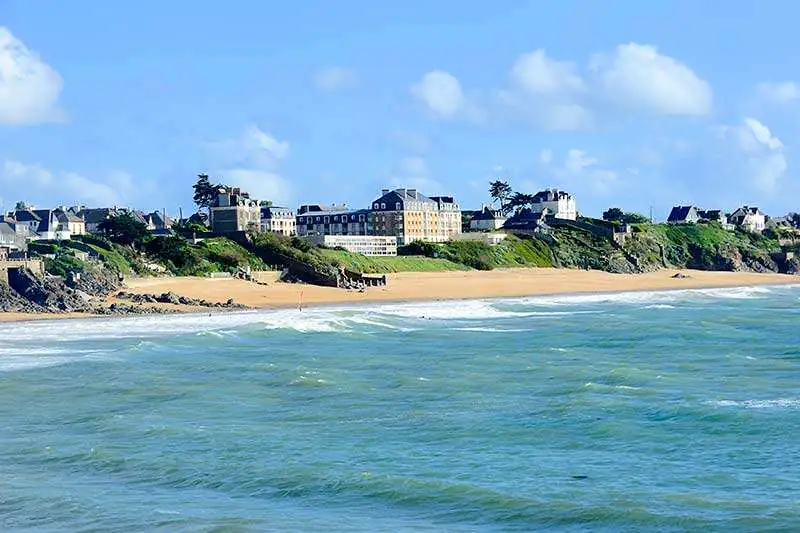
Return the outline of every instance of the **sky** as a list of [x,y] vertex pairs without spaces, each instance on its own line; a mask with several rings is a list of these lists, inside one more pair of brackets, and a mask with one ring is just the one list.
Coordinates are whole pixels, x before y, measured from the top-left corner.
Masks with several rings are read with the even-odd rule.
[[414,187],[429,195],[454,195],[464,209],[481,207],[488,199],[488,181],[502,178],[524,193],[557,186],[574,194],[580,212],[595,217],[611,205],[665,219],[672,204],[691,204],[710,209],[757,205],[773,216],[800,209],[800,186],[793,147],[800,145],[800,38],[795,27],[800,5],[786,0],[772,2],[689,0],[594,0],[458,2],[451,0],[376,3],[363,0],[275,2],[232,0],[221,2],[0,0],[0,208],[7,210],[20,200],[38,205],[128,205],[143,209],[192,212],[191,186],[200,172],[279,204],[340,203],[366,208],[384,187]]

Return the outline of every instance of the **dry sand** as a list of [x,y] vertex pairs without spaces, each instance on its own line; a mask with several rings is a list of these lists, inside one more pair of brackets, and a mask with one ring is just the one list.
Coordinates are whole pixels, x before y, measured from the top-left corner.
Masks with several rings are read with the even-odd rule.
[[[127,281],[127,290],[136,293],[161,293],[169,291],[188,297],[223,302],[231,298],[238,303],[257,308],[276,308],[297,306],[302,301],[304,305],[337,304],[355,304],[385,301],[443,300],[528,296],[550,294],[618,292],[788,284],[800,284],[800,278],[787,275],[696,271],[681,271],[690,277],[686,279],[671,278],[678,270],[663,270],[653,273],[628,275],[603,272],[561,269],[515,269],[510,270],[422,273],[401,273],[388,275],[388,286],[374,287],[361,292],[299,284],[291,284],[276,282],[266,286],[235,279],[177,278],[146,278]],[[85,317],[79,314],[59,315],[35,315],[12,313],[0,314],[0,321]],[[202,312],[205,310],[191,307],[167,306],[172,309],[184,312]]]

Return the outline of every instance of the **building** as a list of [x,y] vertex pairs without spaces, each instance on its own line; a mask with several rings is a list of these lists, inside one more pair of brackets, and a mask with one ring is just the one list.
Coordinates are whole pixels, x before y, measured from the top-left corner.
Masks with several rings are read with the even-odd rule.
[[534,235],[542,233],[548,233],[552,231],[552,227],[547,224],[546,218],[551,215],[547,207],[542,211],[536,212],[529,208],[522,208],[505,221],[503,229],[517,233],[527,235]]
[[577,220],[578,213],[577,212],[575,198],[566,192],[555,189],[548,189],[535,194],[532,200],[531,209],[533,213],[543,213],[548,212],[547,215],[556,218],[570,220]]
[[690,224],[699,222],[701,218],[698,209],[693,206],[674,206],[672,209],[668,217],[667,222],[673,224]]
[[86,224],[84,220],[69,210],[63,207],[61,207],[53,211],[53,212],[60,228],[65,228],[69,232],[71,236],[82,235],[86,234]]
[[90,208],[80,207],[76,215],[83,220],[85,224],[85,232],[89,234],[96,234],[101,233],[99,226],[104,221],[119,215],[121,213],[115,208]]
[[19,231],[12,222],[6,221],[0,221],[0,245],[9,251],[14,250],[27,250],[25,237],[27,230]]
[[302,205],[296,216],[296,235],[301,236],[315,235],[319,236],[330,235],[371,235],[371,211],[366,209],[358,210],[346,210],[347,205],[335,206],[326,206],[318,204]]
[[242,232],[254,229],[260,229],[261,217],[261,210],[258,202],[250,198],[249,194],[233,187],[222,187],[217,192],[210,209],[212,232],[220,234]]
[[461,232],[461,212],[459,206],[452,197],[438,196],[428,198],[414,189],[399,188],[394,190],[384,189],[381,196],[372,203],[372,231],[374,235],[395,236],[400,246],[407,245],[414,241],[443,242],[450,240],[451,236]]
[[31,239],[57,240],[66,240],[71,238],[70,225],[67,217],[63,216],[59,218],[57,210],[43,209],[36,210],[32,209],[16,210],[13,215],[17,225],[25,226]]
[[469,229],[472,231],[493,231],[501,228],[507,219],[499,211],[494,210],[487,206],[484,206],[481,210],[476,212],[471,218],[469,224]]
[[361,254],[367,256],[397,256],[397,238],[392,236],[350,235],[307,235],[304,238],[317,245],[332,248],[342,248],[350,252]]
[[294,211],[286,207],[272,206],[261,207],[260,224],[260,230],[265,233],[270,232],[286,236],[291,236],[296,235],[296,219]]
[[734,211],[728,218],[728,222],[733,225],[744,230],[754,232],[762,232],[766,227],[766,216],[759,208],[753,207],[743,206]]

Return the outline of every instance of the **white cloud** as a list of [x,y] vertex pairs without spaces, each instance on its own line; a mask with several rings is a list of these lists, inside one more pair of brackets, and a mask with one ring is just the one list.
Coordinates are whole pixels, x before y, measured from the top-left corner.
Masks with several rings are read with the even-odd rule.
[[543,165],[548,165],[552,162],[553,158],[553,153],[551,149],[545,149],[540,152],[539,159],[540,163],[545,164]]
[[5,27],[0,26],[0,124],[19,125],[58,121],[64,119],[64,113],[57,106],[62,87],[62,80],[58,72],[48,65],[34,52],[30,50]]
[[[610,54],[595,54],[582,73],[577,63],[552,59],[541,48],[519,56],[511,67],[508,86],[490,90],[493,101],[481,103],[480,117],[483,122],[485,105],[490,105],[494,116],[501,115],[503,120],[525,120],[549,131],[570,131],[593,129],[597,124],[597,115],[608,115],[610,109],[618,112],[663,115],[708,115],[713,109],[713,95],[710,85],[686,65],[671,57],[661,54],[654,46],[631,43],[618,46]],[[431,71],[412,87],[412,93],[439,116],[449,118],[476,107],[472,99],[466,100],[460,82],[453,75],[440,71]]]
[[598,159],[591,156],[583,150],[573,148],[568,151],[562,165],[554,165],[552,152],[548,150],[543,151],[542,154],[548,153],[546,157],[540,157],[540,161],[551,170],[554,177],[565,186],[578,192],[587,190],[598,195],[607,195],[611,193],[613,187],[619,180],[618,172],[602,167]]
[[130,175],[118,171],[109,173],[103,180],[91,179],[74,172],[55,173],[37,164],[27,164],[12,160],[6,160],[0,168],[0,183],[7,194],[19,200],[30,201],[37,205],[52,206],[63,204],[86,204],[92,206],[105,206],[122,205],[143,198],[142,192],[152,189],[152,183],[135,181]]
[[392,187],[399,188],[415,188],[424,194],[430,195],[434,195],[443,191],[441,183],[431,177],[429,169],[426,160],[421,157],[407,157],[402,159],[389,177],[389,183]]
[[760,98],[771,103],[782,104],[789,103],[800,100],[800,86],[795,82],[788,82],[770,83],[762,83],[757,86],[757,91]]
[[584,91],[584,83],[574,64],[569,62],[559,62],[548,58],[544,50],[539,49],[530,53],[521,55],[512,67],[511,74],[512,81],[521,89],[532,94],[551,96]]
[[287,203],[291,198],[291,184],[279,174],[266,171],[250,169],[237,168],[221,171],[224,177],[224,181],[232,185],[240,187],[245,191],[249,192],[253,198],[271,200],[276,203]]
[[434,70],[425,74],[419,82],[413,85],[410,89],[411,94],[423,103],[434,113],[443,118],[452,118],[465,107],[466,101],[459,80],[451,74],[440,70]]
[[215,166],[221,176],[220,181],[233,186],[237,186],[250,193],[252,197],[262,200],[271,200],[275,202],[288,202],[293,194],[290,182],[279,173],[280,162],[288,156],[291,145],[286,141],[280,141],[275,137],[254,125],[246,127],[241,135],[237,138],[225,140],[208,145],[216,159]]
[[314,74],[313,80],[316,87],[320,90],[329,92],[357,87],[359,80],[358,74],[353,70],[337,66],[322,68]]
[[718,129],[722,136],[733,140],[739,153],[744,157],[749,173],[748,177],[753,187],[757,188],[761,193],[771,193],[775,191],[788,169],[788,160],[785,153],[785,146],[777,137],[773,135],[769,128],[758,120],[753,118],[745,118],[741,125],[731,126],[724,126]]
[[620,45],[610,57],[596,56],[591,65],[591,69],[595,72],[604,97],[624,108],[662,115],[705,115],[711,111],[713,98],[712,91],[709,84],[694,73],[689,67],[673,58],[660,54],[654,46],[631,43],[624,45]]

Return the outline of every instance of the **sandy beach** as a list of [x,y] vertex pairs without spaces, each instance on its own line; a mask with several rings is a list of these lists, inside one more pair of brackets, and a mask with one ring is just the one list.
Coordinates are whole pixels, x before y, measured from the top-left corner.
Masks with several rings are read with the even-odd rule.
[[[529,296],[551,294],[592,293],[688,289],[787,284],[800,284],[800,278],[787,275],[697,271],[680,271],[690,277],[682,279],[672,278],[677,270],[663,270],[651,273],[627,275],[593,271],[558,269],[516,269],[510,270],[422,273],[401,273],[388,275],[388,286],[371,288],[361,292],[307,285],[275,282],[265,286],[234,279],[182,278],[148,278],[129,280],[126,284],[126,290],[134,293],[162,293],[170,291],[182,296],[219,302],[232,298],[235,302],[262,309],[291,307],[298,306],[301,300],[304,306],[395,301],[444,300]],[[6,313],[0,315],[0,321],[87,317],[81,314],[41,315]],[[202,308],[178,306],[164,306],[170,309],[183,312],[204,312]]]

